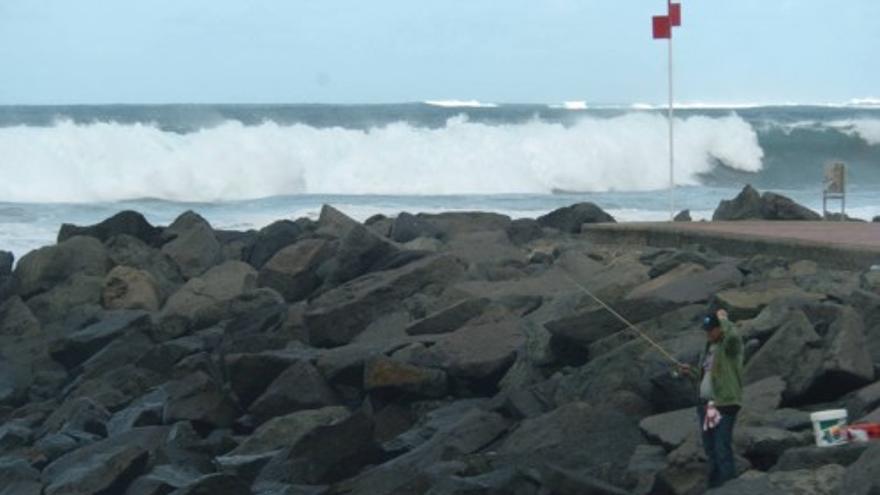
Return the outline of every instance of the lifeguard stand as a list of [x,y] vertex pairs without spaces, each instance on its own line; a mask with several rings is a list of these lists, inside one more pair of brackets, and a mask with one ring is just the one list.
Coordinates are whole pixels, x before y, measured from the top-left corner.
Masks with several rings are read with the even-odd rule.
[[829,212],[827,206],[829,200],[840,200],[840,211],[839,220],[845,220],[846,188],[846,165],[842,162],[834,162],[826,164],[824,171],[823,204],[823,217],[829,219]]

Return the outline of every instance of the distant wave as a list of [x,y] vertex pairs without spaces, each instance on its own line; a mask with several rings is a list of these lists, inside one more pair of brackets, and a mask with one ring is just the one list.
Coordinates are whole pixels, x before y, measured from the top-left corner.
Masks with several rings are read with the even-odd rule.
[[477,100],[428,100],[423,103],[428,105],[449,108],[495,108],[499,106],[494,103],[484,103]]
[[587,110],[588,108],[586,101],[566,101],[561,104],[553,104],[549,105],[549,108],[559,109],[574,110]]
[[840,120],[829,123],[828,125],[846,134],[859,137],[871,145],[880,145],[880,120],[863,118],[864,119],[854,119]]
[[[365,130],[313,127],[300,124],[283,126],[271,121],[250,127],[234,121],[187,134],[168,133],[152,125],[105,123],[79,124],[61,120],[51,127],[0,127],[0,175],[11,179],[0,182],[0,197],[9,202],[93,202],[147,197],[180,201],[209,201],[256,198],[290,194],[443,194],[548,193],[554,190],[600,191],[661,189],[668,184],[666,118],[653,114],[632,113],[608,119],[583,117],[570,126],[534,120],[518,124],[496,125],[472,122],[461,116],[448,120],[442,128],[430,129],[401,122]],[[694,116],[677,121],[676,171],[678,184],[693,185],[719,161],[731,168],[754,173],[762,169],[763,152],[752,127],[737,115],[720,118]]]

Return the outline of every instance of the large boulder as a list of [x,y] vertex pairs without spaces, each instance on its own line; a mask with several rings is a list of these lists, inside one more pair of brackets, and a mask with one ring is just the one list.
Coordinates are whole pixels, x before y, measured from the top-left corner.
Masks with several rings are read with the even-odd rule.
[[172,239],[162,246],[162,252],[169,256],[177,265],[184,278],[189,279],[199,276],[209,269],[222,261],[222,249],[214,231],[206,220],[194,212],[188,211],[178,217],[164,232],[163,236]]
[[107,309],[139,309],[149,311],[158,311],[161,304],[161,291],[156,280],[149,272],[126,266],[117,266],[104,278],[102,294],[102,305]]
[[719,292],[728,289],[738,287],[742,280],[742,274],[733,263],[724,263],[705,271],[700,265],[684,264],[634,289],[627,295],[626,299],[656,299],[678,303],[691,304],[708,302]]
[[279,351],[256,353],[238,353],[225,356],[224,360],[226,372],[230,386],[235,393],[239,403],[245,407],[249,406],[256,398],[260,396],[279,375],[292,365],[304,357],[302,353]]
[[837,446],[834,448],[818,447],[814,445],[808,446],[793,447],[784,451],[773,468],[774,471],[791,471],[809,469],[816,469],[825,465],[834,464],[846,467],[856,462],[860,457],[871,445],[866,443],[850,443]]
[[92,237],[77,236],[69,239],[54,246],[48,246],[32,251],[21,258],[16,266],[14,274],[17,280],[19,294],[26,299],[30,297],[49,290],[76,275],[81,276],[103,277],[111,265],[106,249],[101,242]]
[[40,480],[40,472],[29,464],[26,460],[13,457],[0,458],[0,495],[42,495],[42,484]]
[[463,380],[481,388],[492,391],[502,375],[514,362],[518,350],[525,342],[524,323],[520,318],[507,317],[494,321],[467,325],[454,332],[442,335],[430,347],[421,347],[411,353],[410,361],[415,365],[445,370],[452,379]]
[[448,256],[439,255],[427,257],[399,268],[359,278],[327,292],[310,301],[304,317],[310,344],[322,347],[345,345],[366,329],[369,324],[382,315],[398,309],[400,301],[432,286],[443,286],[455,279],[463,272],[463,267],[456,259]]
[[439,397],[445,395],[447,386],[445,371],[419,367],[396,360],[383,357],[379,357],[369,361],[366,365],[364,373],[364,388],[368,391],[395,391],[425,396]]
[[822,219],[821,215],[797,203],[785,196],[770,192],[765,192],[761,197],[761,215],[763,219],[770,220],[811,220],[816,221]]
[[595,204],[588,202],[574,204],[567,207],[560,208],[538,218],[537,221],[542,227],[552,227],[564,232],[573,233],[578,233],[584,223],[614,223],[615,219]]
[[320,234],[336,238],[343,238],[351,229],[361,225],[360,223],[330,205],[324,204],[320,212],[318,221],[316,225],[318,234]]
[[790,400],[804,393],[812,384],[822,365],[823,353],[821,346],[822,339],[816,332],[804,313],[800,309],[792,312],[790,318],[751,359],[745,367],[744,376],[745,383],[752,383],[776,375],[782,377],[787,385],[784,396],[786,400]]
[[123,234],[109,239],[106,244],[111,262],[115,265],[121,265],[145,271],[151,274],[160,288],[161,302],[178,289],[185,281],[176,264],[171,258],[158,249],[152,247],[132,236]]
[[15,279],[12,275],[12,268],[14,260],[13,254],[9,252],[0,250],[0,304],[16,292],[16,284]]
[[698,427],[697,412],[693,406],[687,408],[647,417],[640,421],[639,426],[643,433],[649,440],[659,443],[666,449],[670,451],[679,447]]
[[214,305],[223,304],[244,293],[256,287],[257,273],[250,265],[237,261],[229,261],[209,270],[201,276],[192,278],[180,289],[169,298],[162,311],[164,317],[168,318],[177,316],[192,320],[199,311]]
[[252,491],[247,482],[234,475],[225,473],[215,473],[206,475],[194,480],[188,484],[173,491],[170,495],[203,495],[207,494],[226,495],[252,495]]
[[628,463],[636,448],[643,440],[633,419],[608,406],[592,406],[583,402],[572,402],[541,416],[524,420],[517,429],[506,438],[498,449],[498,456],[505,461],[525,468],[549,465],[565,469],[572,469],[583,475],[596,478],[619,487],[628,485],[626,470]]
[[57,241],[60,243],[75,236],[88,236],[96,238],[103,242],[117,235],[124,234],[137,238],[149,245],[154,245],[158,243],[161,235],[161,229],[155,227],[148,222],[142,214],[131,210],[124,210],[95,225],[82,227],[66,223],[61,225]]
[[722,308],[727,310],[732,320],[736,321],[754,318],[767,306],[777,300],[788,299],[795,299],[818,302],[826,297],[822,294],[807,292],[786,280],[755,283],[744,287],[725,290],[716,294],[715,302]]
[[507,216],[496,213],[480,212],[442,212],[444,213],[430,214],[421,213],[416,216],[425,221],[438,230],[443,239],[451,239],[466,234],[489,231],[503,231],[511,224],[511,219]]
[[151,323],[149,314],[142,311],[135,311],[119,310],[121,311],[108,312],[104,318],[97,322],[82,329],[67,335],[51,344],[50,351],[51,357],[69,369],[80,364],[115,339],[130,331],[143,330],[148,329]]
[[508,422],[498,414],[482,411],[470,404],[464,402],[463,407],[455,407],[452,414],[446,415],[426,429],[419,427],[414,431],[401,435],[404,445],[409,444],[406,452],[382,464],[367,470],[348,480],[338,483],[334,488],[340,493],[349,493],[353,495],[390,495],[400,493],[409,493],[422,474],[440,461],[460,459],[480,451],[497,440],[508,428]]
[[260,286],[273,288],[277,291],[289,302],[295,302],[306,298],[321,285],[322,280],[317,270],[320,265],[332,256],[335,250],[333,244],[325,240],[319,239],[306,239],[281,249],[269,260],[265,263],[259,273],[258,282]]
[[470,320],[482,314],[489,304],[489,300],[485,298],[470,298],[458,302],[451,305],[415,321],[406,328],[406,333],[410,335],[419,335],[447,333],[456,330]]
[[304,410],[273,418],[261,425],[239,445],[226,455],[232,456],[253,455],[263,454],[293,446],[318,427],[331,424],[347,417],[351,414],[346,408],[339,406],[331,406],[317,409]]
[[45,467],[42,472],[42,480],[45,485],[45,495],[87,495],[101,493],[123,493],[129,483],[146,469],[151,454],[163,443],[167,429],[163,427],[142,428],[95,443],[64,455]]
[[390,237],[394,242],[405,243],[411,241],[419,237],[425,237],[434,238],[441,235],[439,229],[422,218],[402,211],[394,220],[391,226],[390,233]]
[[265,263],[271,259],[278,251],[298,241],[303,234],[303,229],[301,225],[288,220],[279,220],[261,229],[257,234],[256,238],[247,255],[247,261],[257,269],[261,269]]
[[850,307],[841,307],[838,315],[830,325],[827,338],[829,343],[823,364],[822,371],[832,381],[829,385],[835,387],[835,398],[846,392],[873,381],[875,377],[874,366],[867,345],[862,318],[857,311]]
[[339,400],[334,391],[328,386],[323,377],[313,365],[307,361],[297,361],[284,370],[250,406],[249,411],[260,423],[272,418],[301,410],[337,405]]
[[340,239],[334,255],[331,259],[327,260],[321,268],[322,276],[328,285],[334,286],[353,279],[363,274],[383,268],[384,263],[398,253],[399,249],[387,240],[361,225],[357,224],[349,229]]
[[719,221],[742,220],[751,219],[758,219],[762,218],[761,211],[761,198],[759,193],[750,185],[746,185],[740,193],[733,200],[722,200],[713,214],[712,221]]
[[841,486],[846,470],[841,466],[832,464],[813,470],[783,471],[766,474],[759,471],[750,471],[739,478],[728,482],[721,487],[705,492],[711,495],[735,495],[747,493],[753,495],[795,494],[802,495],[834,495],[842,493],[870,493],[866,492],[853,492],[842,490]]
[[876,476],[880,468],[880,444],[874,443],[863,453],[855,463],[848,468],[842,482],[840,489],[840,493],[859,495],[871,495],[880,493],[880,477]]
[[168,398],[163,410],[163,424],[169,424],[183,420],[193,421],[210,429],[231,427],[240,413],[239,408],[224,389],[222,385],[202,371],[198,371],[165,385]]

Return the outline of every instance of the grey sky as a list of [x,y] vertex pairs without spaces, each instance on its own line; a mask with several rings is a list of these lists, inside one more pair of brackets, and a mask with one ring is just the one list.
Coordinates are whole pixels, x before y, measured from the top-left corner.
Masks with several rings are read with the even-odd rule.
[[[650,16],[664,12],[665,0],[168,0],[0,0],[0,103],[327,102],[396,102],[432,99],[473,99],[498,102],[554,102],[583,99],[591,103],[663,102],[665,98],[666,44],[650,39]],[[683,26],[675,31],[677,94],[679,101],[743,102],[829,102],[880,96],[880,3],[876,0],[683,0]]]

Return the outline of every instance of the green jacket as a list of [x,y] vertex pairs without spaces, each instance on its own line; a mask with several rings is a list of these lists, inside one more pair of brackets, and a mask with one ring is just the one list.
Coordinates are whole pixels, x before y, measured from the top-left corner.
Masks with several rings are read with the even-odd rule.
[[[721,327],[723,335],[716,352],[711,372],[715,406],[742,406],[743,372],[743,340],[736,331],[734,326],[729,320],[721,320]],[[702,365],[710,345],[708,341],[698,361],[698,366],[690,376],[699,383],[703,377]]]

